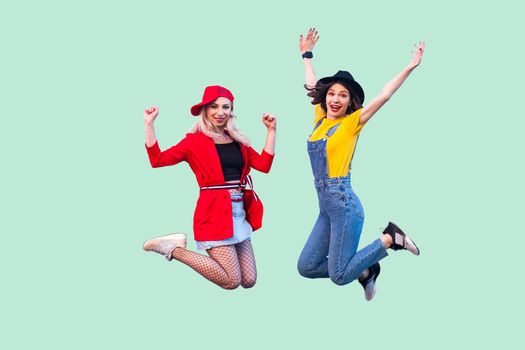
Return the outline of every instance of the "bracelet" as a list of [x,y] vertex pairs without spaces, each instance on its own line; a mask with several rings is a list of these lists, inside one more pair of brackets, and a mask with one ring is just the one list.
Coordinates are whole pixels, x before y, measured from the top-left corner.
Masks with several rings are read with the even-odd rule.
[[302,54],[302,58],[307,58],[309,59],[313,58],[313,53],[311,51],[307,51]]

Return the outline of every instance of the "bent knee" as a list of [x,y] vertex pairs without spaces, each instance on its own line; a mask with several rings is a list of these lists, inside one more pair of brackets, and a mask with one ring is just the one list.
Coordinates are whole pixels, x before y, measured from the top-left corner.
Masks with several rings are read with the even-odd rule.
[[232,290],[238,288],[241,284],[242,281],[240,276],[239,276],[233,275],[235,276],[230,276],[227,280],[220,284],[220,285],[223,289]]
[[223,289],[230,290],[232,290],[238,288],[241,284],[241,282],[239,281],[231,281],[225,284],[220,285]]
[[252,288],[256,283],[256,278],[247,278],[249,279],[244,279],[241,283],[242,287],[248,289],[248,288]]
[[342,274],[329,274],[329,277],[332,282],[337,285],[341,286],[346,284],[343,278]]
[[299,260],[297,267],[298,273],[302,276],[306,278],[313,278],[314,274],[314,270],[307,264],[303,263],[300,261]]
[[358,278],[358,274],[341,272],[329,271],[329,277],[331,281],[335,284],[340,286],[345,285],[353,281]]

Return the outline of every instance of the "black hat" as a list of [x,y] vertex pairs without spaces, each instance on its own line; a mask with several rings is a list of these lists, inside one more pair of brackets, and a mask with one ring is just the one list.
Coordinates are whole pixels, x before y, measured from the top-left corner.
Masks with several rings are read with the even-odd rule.
[[334,75],[330,77],[326,77],[319,80],[316,85],[320,83],[323,84],[328,84],[332,82],[339,81],[345,85],[359,98],[361,103],[363,103],[365,98],[363,90],[359,83],[357,83],[349,72],[340,70]]

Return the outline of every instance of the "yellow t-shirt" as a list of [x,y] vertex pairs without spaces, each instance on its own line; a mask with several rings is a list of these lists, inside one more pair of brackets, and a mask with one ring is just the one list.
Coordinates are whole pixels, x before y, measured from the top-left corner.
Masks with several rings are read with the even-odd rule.
[[361,112],[361,108],[349,115],[347,115],[336,120],[329,120],[325,117],[326,113],[322,108],[320,104],[314,105],[314,127],[322,119],[322,123],[315,129],[310,137],[309,141],[316,141],[324,138],[329,129],[335,125],[341,123],[333,135],[328,138],[326,147],[328,168],[328,177],[335,177],[346,176],[350,171],[350,166],[353,156],[359,134],[364,124],[359,125],[359,119]]

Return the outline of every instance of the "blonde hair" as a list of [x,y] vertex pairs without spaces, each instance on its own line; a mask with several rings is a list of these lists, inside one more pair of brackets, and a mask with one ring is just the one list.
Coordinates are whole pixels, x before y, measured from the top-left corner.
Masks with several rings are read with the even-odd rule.
[[[219,138],[223,135],[218,132],[217,128],[206,118],[206,105],[201,110],[199,117],[199,121],[190,128],[189,132],[192,133],[201,132],[210,137],[215,139]],[[250,142],[240,131],[236,126],[234,120],[237,118],[232,112],[225,126],[225,130],[231,138],[238,142],[247,146],[250,146]]]

